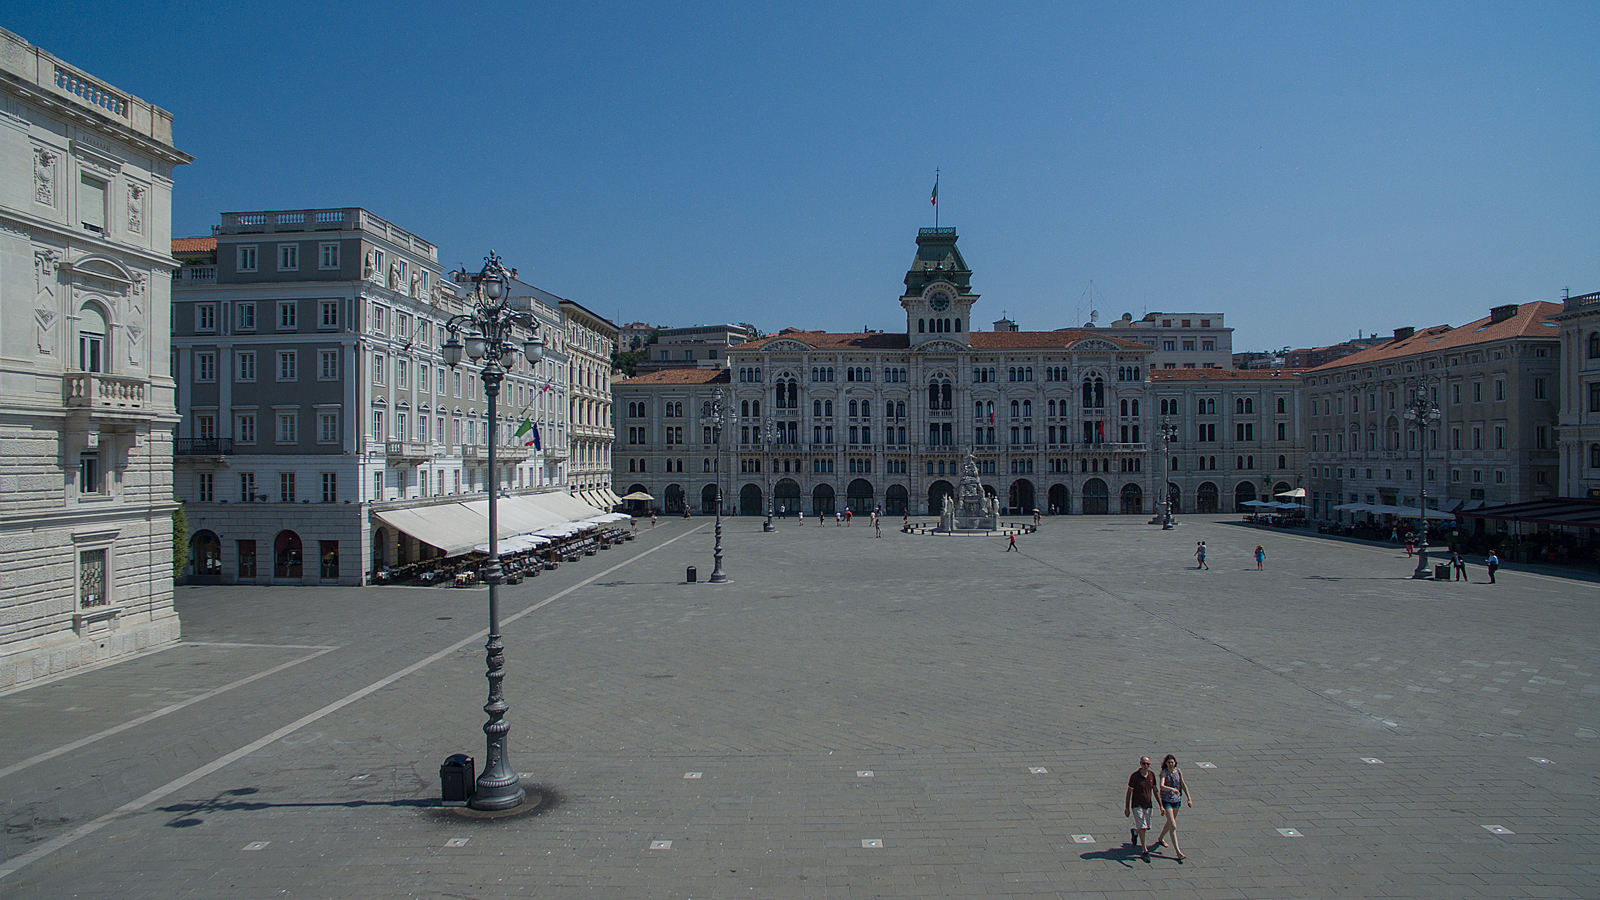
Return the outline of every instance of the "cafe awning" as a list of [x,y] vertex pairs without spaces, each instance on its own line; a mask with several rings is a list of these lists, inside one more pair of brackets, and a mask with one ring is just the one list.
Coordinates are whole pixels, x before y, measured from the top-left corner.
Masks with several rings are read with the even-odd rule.
[[1552,498],[1544,500],[1493,506],[1485,506],[1469,511],[1462,509],[1462,517],[1503,521],[1524,522],[1564,527],[1600,528],[1600,501],[1577,498]]

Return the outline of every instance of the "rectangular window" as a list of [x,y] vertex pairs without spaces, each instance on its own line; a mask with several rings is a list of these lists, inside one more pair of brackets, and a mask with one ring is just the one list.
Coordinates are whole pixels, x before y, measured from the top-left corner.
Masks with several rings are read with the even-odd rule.
[[237,381],[244,382],[253,382],[256,378],[256,351],[240,351],[237,356]]
[[1589,402],[1588,405],[1590,412],[1600,412],[1600,383],[1588,385]]
[[371,308],[371,323],[374,331],[381,334],[386,333],[387,329],[387,309],[374,303]]
[[240,473],[240,502],[251,502],[255,500],[256,496],[256,485],[254,473]]
[[252,273],[258,270],[257,246],[253,245],[236,247],[236,268],[239,273]]
[[200,332],[214,332],[216,328],[216,306],[212,303],[196,303],[195,308],[195,331]]
[[1479,426],[1472,429],[1472,439],[1473,445],[1472,449],[1477,450],[1482,448],[1482,430]]
[[241,414],[236,416],[236,431],[237,439],[240,443],[251,444],[256,443],[256,416],[252,414]]
[[320,350],[319,355],[319,380],[337,380],[339,376],[339,350]]
[[319,248],[319,268],[325,270],[337,270],[340,266],[339,243],[320,243]]
[[216,418],[214,414],[197,414],[195,420],[196,438],[207,441],[213,441],[217,438],[216,427]]
[[384,384],[385,355],[381,354],[373,354],[373,380],[374,384],[380,385]]
[[1236,423],[1236,441],[1253,441],[1253,423]]
[[252,302],[241,302],[236,305],[236,325],[238,331],[254,331],[256,327],[256,304]]
[[107,551],[103,548],[79,551],[79,606],[85,608],[89,608],[109,605],[110,601],[107,588],[108,581],[106,569],[107,563]]
[[[383,474],[380,472],[373,472],[373,499],[381,501],[384,497],[383,484]],[[442,489],[443,472],[440,473],[441,487],[441,493]]]
[[278,244],[278,271],[298,271],[298,244]]
[[397,359],[394,369],[394,374],[396,386],[400,388],[406,388],[408,384],[409,361],[402,359]]
[[322,443],[335,443],[339,441],[339,435],[338,416],[337,412],[320,412],[318,418],[319,423],[318,440]]
[[277,443],[292,444],[297,442],[297,433],[298,413],[278,413],[277,418]]
[[106,232],[106,208],[107,182],[87,175],[81,175],[78,206],[81,225],[86,230],[98,235],[104,236]]
[[1505,398],[1505,384],[1503,379],[1495,379],[1495,401],[1503,401]]
[[1535,377],[1533,380],[1533,395],[1535,399],[1546,399],[1546,379],[1542,377]]
[[339,300],[324,300],[319,302],[319,328],[326,329],[336,329],[339,324]]
[[214,502],[214,473],[203,472],[196,475],[196,495],[198,502]]
[[1536,449],[1549,449],[1550,443],[1548,426],[1541,425],[1535,427],[1535,445]]
[[1502,426],[1495,426],[1495,449],[1505,449],[1505,428]]
[[298,381],[297,351],[291,350],[279,350],[278,355],[277,380],[281,382]]
[[385,440],[384,417],[383,410],[374,410],[372,414],[372,436],[374,440],[381,441]]
[[333,503],[337,501],[337,477],[336,473],[321,473],[321,502],[326,503]]
[[295,473],[280,473],[280,502],[290,503],[295,501],[296,497],[296,486]]
[[1472,386],[1473,402],[1477,403],[1482,401],[1482,382],[1473,382]]
[[1287,426],[1286,423],[1277,423],[1276,428],[1277,432],[1276,439],[1279,441],[1286,441],[1286,430]]
[[216,380],[216,358],[214,353],[208,352],[204,352],[195,354],[196,366],[196,382],[212,382]]
[[278,301],[278,330],[297,330],[297,304],[293,301]]

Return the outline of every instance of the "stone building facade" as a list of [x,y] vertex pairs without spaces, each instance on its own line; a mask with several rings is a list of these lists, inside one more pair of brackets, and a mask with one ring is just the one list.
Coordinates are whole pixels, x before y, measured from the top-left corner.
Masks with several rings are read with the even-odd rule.
[[1600,291],[1566,298],[1556,319],[1561,325],[1561,349],[1559,453],[1559,492],[1562,497],[1600,500]]
[[[1493,307],[1490,315],[1458,327],[1400,328],[1389,341],[1304,372],[1308,504],[1315,519],[1337,522],[1366,517],[1373,510],[1339,509],[1341,505],[1416,510],[1425,484],[1429,509],[1447,516],[1453,511],[1555,497],[1560,470],[1556,436],[1562,378],[1560,304],[1537,301]],[[1423,437],[1406,420],[1406,403],[1414,390],[1424,390],[1441,414]]]
[[174,147],[171,114],[98,79],[7,31],[0,34],[0,394],[0,688],[176,641],[180,632],[172,594],[172,427],[176,420],[173,381],[167,372],[171,260],[169,249],[173,169],[193,159]]
[[[790,330],[728,349],[728,370],[680,370],[655,373],[616,383],[615,483],[649,492],[666,512],[714,510],[719,482],[726,512],[764,514],[767,505],[827,514],[847,506],[860,514],[881,507],[888,515],[934,515],[959,479],[962,458],[974,453],[984,482],[1011,516],[1040,511],[1150,513],[1156,482],[1148,375],[1153,347],[1090,330],[972,332],[972,309],[978,300],[952,228],[921,229],[900,304],[906,316],[905,333],[830,333]],[[729,414],[720,439],[705,413],[707,402],[719,388]]]
[[1173,499],[1173,513],[1251,512],[1248,501],[1282,499],[1278,496],[1304,487],[1302,396],[1303,390],[1299,371],[1282,369],[1252,369],[1198,368],[1194,369],[1159,369],[1152,373],[1150,397],[1157,415],[1154,440],[1161,440],[1163,423],[1174,426],[1173,442],[1162,441],[1163,468]]
[[[186,503],[191,543],[190,578],[227,583],[362,584],[373,570],[441,552],[395,524],[408,511],[484,497],[492,482],[512,494],[532,494],[566,488],[568,359],[561,313],[530,286],[513,281],[511,299],[537,316],[547,353],[536,366],[519,357],[506,374],[495,421],[489,421],[481,383],[470,360],[450,369],[441,355],[448,319],[470,309],[470,280],[443,272],[435,246],[362,208],[227,212],[215,230],[209,257],[202,239],[179,239],[173,250],[187,259],[174,289],[173,344],[181,419],[177,429],[177,495]],[[542,450],[514,434],[525,418],[537,424]],[[487,471],[488,442],[497,441],[498,475]]]
[[608,509],[621,501],[611,490],[613,430],[612,421],[612,358],[616,349],[617,329],[614,323],[571,300],[560,300],[568,354],[570,455],[568,472],[569,488],[587,503],[600,509]]

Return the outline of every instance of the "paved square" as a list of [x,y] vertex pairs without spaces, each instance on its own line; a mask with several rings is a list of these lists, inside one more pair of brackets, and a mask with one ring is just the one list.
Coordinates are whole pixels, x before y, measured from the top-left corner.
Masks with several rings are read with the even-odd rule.
[[[684,584],[685,566],[710,567],[709,521],[664,521],[636,541],[503,590],[513,766],[552,795],[541,814],[499,821],[465,821],[438,807],[438,766],[451,752],[483,756],[483,589],[180,588],[184,645],[0,697],[0,897],[931,897],[1183,895],[1201,898],[1600,896],[1595,770],[1600,767],[1600,590],[1595,583],[1502,570],[1498,584],[1413,582],[1404,552],[1196,518],[1165,534],[1131,517],[1051,519],[1009,555],[1000,540],[925,537],[786,522],[764,535],[758,519],[727,519],[727,585]],[[1122,790],[1141,753],[1182,763],[1196,803],[1180,812],[1184,864],[1165,846],[1146,864],[1127,843]],[[1209,546],[1211,571],[1193,569],[1192,546]],[[1266,545],[1268,571],[1256,572],[1248,551]]]

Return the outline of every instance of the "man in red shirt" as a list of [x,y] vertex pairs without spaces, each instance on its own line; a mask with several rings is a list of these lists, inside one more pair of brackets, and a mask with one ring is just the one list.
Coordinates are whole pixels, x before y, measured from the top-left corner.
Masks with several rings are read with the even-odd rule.
[[1127,789],[1125,795],[1125,817],[1132,816],[1136,827],[1130,830],[1130,843],[1140,846],[1143,860],[1150,861],[1149,852],[1146,843],[1156,782],[1155,773],[1150,769],[1151,761],[1149,757],[1141,757],[1140,768],[1129,776]]

